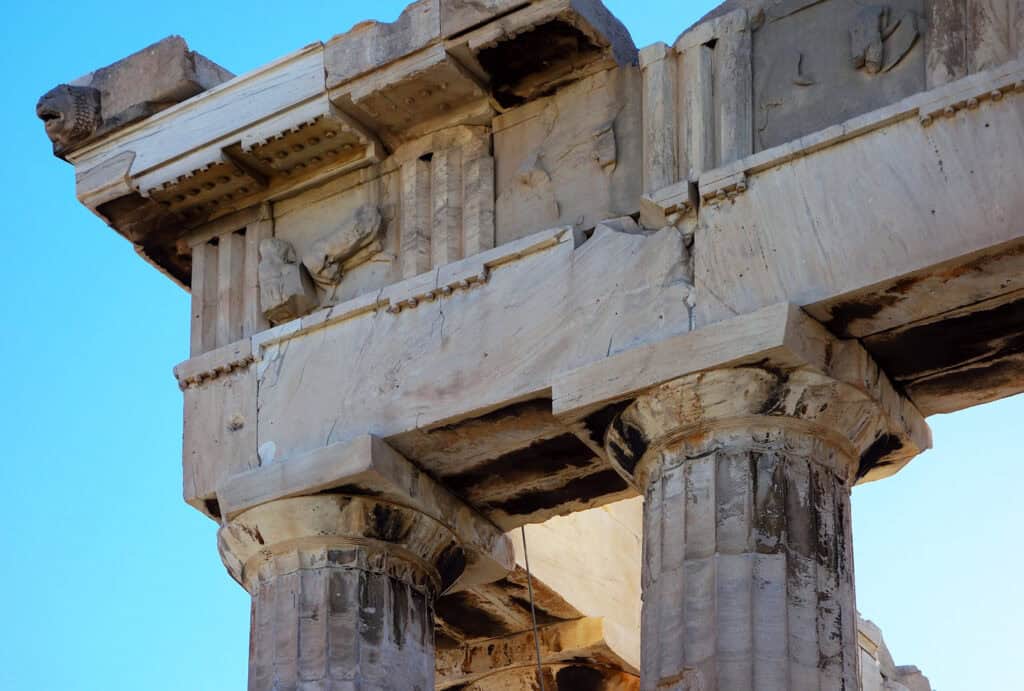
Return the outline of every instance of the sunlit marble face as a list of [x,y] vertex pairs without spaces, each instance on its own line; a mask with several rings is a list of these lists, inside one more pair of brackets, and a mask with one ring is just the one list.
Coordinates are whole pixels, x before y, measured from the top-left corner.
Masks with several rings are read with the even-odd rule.
[[100,96],[98,90],[88,87],[80,87],[61,84],[40,97],[36,107],[37,116],[43,121],[48,136],[54,145],[55,151],[63,150],[95,133],[100,121]]

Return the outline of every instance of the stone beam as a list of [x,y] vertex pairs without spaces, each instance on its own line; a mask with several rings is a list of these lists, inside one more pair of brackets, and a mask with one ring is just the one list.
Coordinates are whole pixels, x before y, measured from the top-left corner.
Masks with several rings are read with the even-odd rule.
[[[632,495],[631,491],[603,461],[601,421],[564,425],[551,416],[550,391],[556,372],[599,360],[643,342],[688,331],[690,324],[683,238],[674,229],[642,234],[630,219],[601,224],[589,239],[569,228],[542,232],[258,333],[243,347],[229,346],[186,362],[177,369],[186,397],[185,499],[207,512],[221,479],[270,462],[286,465],[314,451],[371,433],[391,443],[412,461],[504,529]],[[306,376],[310,362],[330,363],[314,378]]]
[[892,475],[918,454],[931,447],[931,433],[919,411],[900,393],[857,341],[838,339],[794,305],[779,304],[687,334],[637,348],[595,364],[563,374],[555,381],[553,407],[556,415],[568,420],[585,417],[599,410],[613,410],[677,378],[725,369],[738,372],[751,366],[781,371],[810,370],[841,383],[868,400],[875,400],[884,412],[883,421],[867,444],[855,474],[855,481],[872,481]]
[[[1001,311],[1020,312],[1024,203],[1020,194],[1024,140],[1019,124],[1024,108],[1024,64],[1016,60],[759,153],[700,176],[701,203],[695,253],[695,283],[701,296],[696,312],[698,327],[784,300],[800,305],[838,336],[864,338],[865,346],[926,414],[950,411],[1017,392],[1004,374],[1016,368],[1019,355],[1014,346],[1022,331],[1016,322],[995,329],[1006,342],[989,339],[965,315],[995,323]],[[936,363],[892,355],[919,352],[912,340],[931,322],[955,350]],[[662,214],[676,197],[663,191]]]

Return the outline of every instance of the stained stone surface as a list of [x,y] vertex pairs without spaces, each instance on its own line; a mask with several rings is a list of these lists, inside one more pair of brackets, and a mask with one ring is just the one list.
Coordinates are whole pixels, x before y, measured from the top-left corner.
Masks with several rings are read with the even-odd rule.
[[[925,419],[1024,391],[1024,195],[1024,8],[1018,0],[730,0],[668,43],[637,49],[624,26],[598,0],[417,0],[392,23],[366,22],[235,78],[173,37],[43,95],[36,108],[54,152],[74,167],[77,198],[192,297],[190,357],[174,369],[184,397],[183,499],[221,525],[221,553],[233,576],[255,595],[250,689],[342,687],[518,689],[548,688],[681,689],[929,688],[919,671],[893,665],[875,628],[857,621],[848,516],[850,487],[890,477],[932,445]],[[516,540],[523,525],[536,561],[531,575]],[[529,606],[531,585],[541,615],[535,640]],[[540,642],[541,678],[531,669]]]

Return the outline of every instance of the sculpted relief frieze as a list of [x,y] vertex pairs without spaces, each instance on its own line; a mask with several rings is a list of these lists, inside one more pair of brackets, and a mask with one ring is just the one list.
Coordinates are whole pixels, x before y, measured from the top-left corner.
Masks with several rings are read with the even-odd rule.
[[918,16],[913,10],[896,13],[889,6],[872,6],[861,11],[850,30],[852,66],[856,69],[863,69],[870,74],[891,71],[911,50],[919,37]]
[[763,12],[752,17],[754,117],[754,150],[761,150],[781,144],[904,98],[925,89],[925,54],[921,37],[924,9],[922,0],[894,0],[869,6],[855,0],[830,0],[817,3],[801,3],[789,12]]
[[379,208],[373,205],[364,205],[332,231],[315,242],[301,260],[317,285],[326,290],[336,286],[340,283],[346,270],[363,263],[383,249],[380,239],[384,228],[383,220]]

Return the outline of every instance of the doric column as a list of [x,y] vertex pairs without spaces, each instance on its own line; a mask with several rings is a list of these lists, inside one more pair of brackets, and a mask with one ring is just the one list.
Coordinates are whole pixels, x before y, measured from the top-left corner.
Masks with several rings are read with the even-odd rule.
[[249,691],[360,689],[426,691],[434,688],[433,604],[435,597],[458,578],[466,565],[464,553],[451,529],[421,512],[370,497],[331,494],[278,500],[247,510],[221,528],[218,539],[221,556],[231,575],[252,594]]
[[[752,366],[690,374],[651,389],[618,415],[605,438],[610,459],[645,495],[643,576],[642,689],[651,690],[792,691],[858,689],[857,611],[855,606],[849,494],[863,461],[868,465],[901,446],[888,412],[900,402],[876,369],[865,369],[857,387],[808,368],[779,369]],[[889,398],[880,404],[871,393],[873,386]]]

